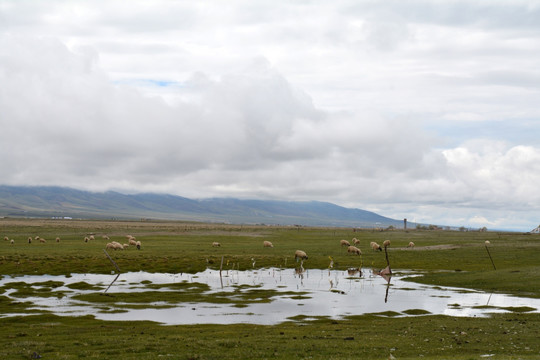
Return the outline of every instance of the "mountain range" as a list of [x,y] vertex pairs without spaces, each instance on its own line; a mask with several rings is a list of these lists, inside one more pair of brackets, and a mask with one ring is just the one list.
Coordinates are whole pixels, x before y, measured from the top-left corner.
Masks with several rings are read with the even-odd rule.
[[347,208],[326,202],[310,201],[243,200],[230,198],[191,199],[175,195],[146,193],[142,194],[124,194],[117,192],[91,192],[62,187],[22,186],[12,186],[0,185],[0,217],[41,217],[107,219],[150,219],[213,222],[241,224],[255,224],[354,227],[384,227],[393,226],[397,228],[403,228],[403,220],[391,219],[366,210]]

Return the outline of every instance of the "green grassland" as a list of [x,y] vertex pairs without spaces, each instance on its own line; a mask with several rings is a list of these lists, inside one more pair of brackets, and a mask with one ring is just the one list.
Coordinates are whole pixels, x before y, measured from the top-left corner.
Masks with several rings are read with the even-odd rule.
[[[108,252],[122,271],[137,271],[177,273],[194,273],[209,268],[219,269],[223,258],[223,268],[246,269],[268,267],[295,268],[294,251],[302,248],[310,257],[303,264],[304,268],[327,268],[332,257],[335,270],[361,266],[382,270],[387,265],[384,252],[373,251],[368,243],[391,240],[388,255],[393,270],[410,269],[425,273],[413,281],[445,286],[452,286],[540,298],[540,236],[522,233],[415,230],[403,231],[355,230],[348,228],[324,228],[229,225],[156,221],[109,221],[0,219],[0,273],[4,275],[92,273],[110,273],[114,268],[103,251],[108,241],[127,242],[126,235],[134,235],[142,244],[141,251],[134,248]],[[400,317],[384,314],[353,316],[341,320],[296,318],[279,325],[266,326],[249,324],[165,326],[149,322],[107,322],[88,317],[62,317],[51,314],[33,313],[25,302],[25,296],[33,290],[21,284],[10,284],[16,287],[20,301],[16,302],[2,295],[7,289],[0,288],[0,314],[22,313],[27,315],[0,318],[0,359],[28,359],[39,354],[44,358],[65,359],[86,358],[153,359],[161,357],[175,359],[285,359],[302,358],[325,359],[449,359],[540,359],[540,315],[518,308],[486,318],[457,318],[435,315]],[[339,244],[340,239],[360,239],[361,257],[349,255]],[[180,290],[194,299],[203,298],[204,288],[169,289],[170,301],[176,301]],[[86,295],[86,300],[98,302],[124,301],[129,305],[130,298],[117,299],[106,296]],[[27,242],[27,238],[37,236],[46,239],[47,243]],[[137,304],[145,297],[152,298],[151,286],[147,293],[138,295]],[[263,248],[264,239],[273,242],[274,248]],[[490,241],[489,250],[493,263],[488,256],[485,240]],[[228,301],[216,293],[214,301]],[[95,239],[84,243],[84,237],[94,235]],[[416,244],[412,250],[406,246],[411,240]],[[241,302],[254,301],[248,295]],[[58,286],[52,282],[42,288]],[[254,299],[262,296],[254,290]],[[211,247],[216,240],[221,247]],[[77,283],[74,288],[87,286]],[[15,241],[3,241],[4,237]]]

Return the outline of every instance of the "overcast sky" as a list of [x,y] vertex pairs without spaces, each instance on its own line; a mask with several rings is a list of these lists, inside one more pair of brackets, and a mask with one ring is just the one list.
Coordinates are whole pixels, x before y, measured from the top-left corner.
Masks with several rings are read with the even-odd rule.
[[48,1],[0,0],[0,183],[6,185],[57,185],[92,191],[149,192],[168,193],[193,198],[223,197],[290,200],[317,200],[373,211],[388,217],[426,223],[496,229],[530,230],[540,224],[540,1],[390,1],[274,1],[204,1],[138,0]]

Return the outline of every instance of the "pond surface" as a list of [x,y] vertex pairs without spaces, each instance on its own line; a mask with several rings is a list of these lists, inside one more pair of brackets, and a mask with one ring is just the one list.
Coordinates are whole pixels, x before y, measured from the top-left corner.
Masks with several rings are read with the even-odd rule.
[[[487,316],[491,313],[508,311],[527,306],[532,313],[540,310],[540,299],[517,297],[456,288],[438,287],[414,283],[402,279],[416,275],[407,271],[395,271],[390,280],[375,274],[369,269],[363,269],[362,274],[339,270],[325,270],[311,269],[299,274],[293,269],[270,268],[247,271],[227,271],[209,270],[195,274],[175,274],[136,272],[120,274],[115,282],[110,285],[117,275],[88,274],[73,274],[69,276],[38,276],[2,277],[0,285],[6,291],[2,294],[17,302],[29,302],[29,309],[50,312],[65,316],[94,315],[97,319],[130,321],[147,320],[169,325],[204,323],[221,324],[242,323],[265,324],[277,324],[296,317],[313,318],[322,316],[337,319],[347,316],[373,313],[385,316],[412,316],[426,314],[440,314],[454,316]],[[166,297],[186,290],[155,286],[168,284],[184,284],[203,285],[200,295],[201,301],[171,302]],[[159,291],[153,300],[127,304],[121,300],[123,295],[151,291]],[[108,302],[81,300],[76,298],[84,294],[109,294],[101,299],[115,299]],[[261,297],[239,304],[233,299],[255,290]],[[16,284],[28,287],[33,291],[24,296],[17,295]],[[212,298],[213,294],[230,299],[224,302],[204,301]],[[69,285],[85,283],[88,289],[79,289]],[[0,314],[1,317],[26,314]]]

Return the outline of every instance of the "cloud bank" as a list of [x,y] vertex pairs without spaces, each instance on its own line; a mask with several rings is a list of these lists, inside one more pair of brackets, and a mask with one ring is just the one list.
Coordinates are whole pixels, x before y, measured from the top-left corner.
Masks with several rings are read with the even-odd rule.
[[536,104],[539,95],[540,25],[532,20],[540,9],[532,2],[497,2],[490,7],[464,2],[442,3],[427,1],[387,4],[364,2],[281,4],[238,2],[226,9],[215,2],[161,3],[162,7],[136,2],[129,9],[114,1],[93,7],[88,3],[50,2],[54,6],[42,7],[33,3],[2,1],[0,7],[0,150],[1,183],[11,185],[59,185],[94,191],[161,192],[199,198],[222,196],[269,199],[318,200],[374,211],[386,216],[427,223],[527,230],[540,223],[540,196],[535,188],[540,181],[539,110]]

